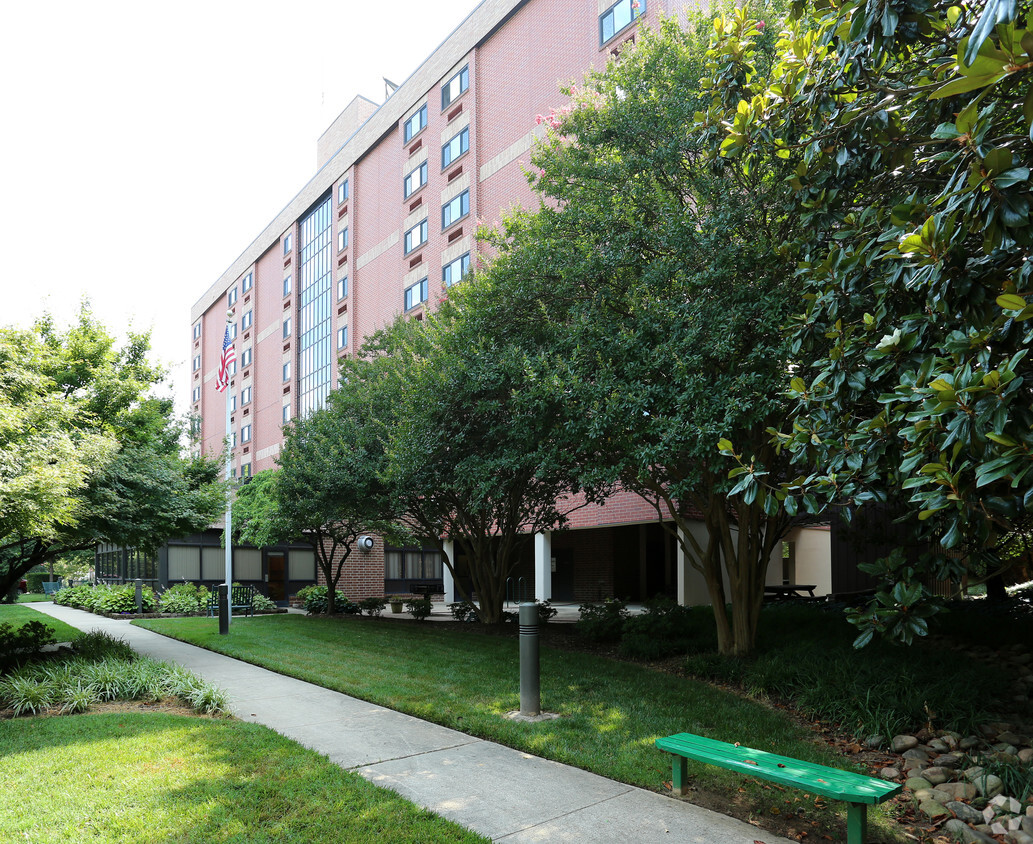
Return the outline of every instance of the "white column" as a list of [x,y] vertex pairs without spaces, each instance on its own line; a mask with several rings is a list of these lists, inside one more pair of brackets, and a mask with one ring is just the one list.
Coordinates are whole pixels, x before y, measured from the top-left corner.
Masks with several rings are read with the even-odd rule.
[[[446,605],[457,601],[455,593],[455,583],[451,571],[448,566],[443,564],[443,575],[444,601]],[[444,553],[450,563],[454,563],[454,541],[449,539],[443,542]]]
[[550,600],[552,596],[551,530],[534,534],[534,546],[535,596],[537,600],[542,601]]
[[682,543],[683,530],[679,526],[678,531],[679,540],[676,546],[676,573],[677,577],[676,600],[679,605],[685,606],[690,605],[689,594],[689,566]]

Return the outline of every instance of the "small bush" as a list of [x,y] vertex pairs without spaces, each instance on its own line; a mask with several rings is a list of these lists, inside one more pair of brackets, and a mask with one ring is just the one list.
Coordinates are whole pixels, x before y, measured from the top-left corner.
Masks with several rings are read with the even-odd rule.
[[431,614],[432,608],[432,603],[430,597],[425,595],[418,598],[414,598],[406,602],[406,610],[413,616],[416,621],[423,621]]
[[277,606],[276,602],[256,591],[252,604],[255,611],[269,611],[276,610]]
[[208,588],[190,583],[185,582],[172,585],[162,593],[158,601],[159,612],[179,614],[196,614],[206,612],[210,594]]
[[701,634],[700,615],[688,607],[682,606],[669,599],[658,599],[648,603],[643,614],[626,618],[619,649],[622,655],[633,659],[654,660],[678,654],[688,654],[693,647],[694,640]]
[[[297,596],[304,604],[306,611],[310,614],[323,614],[327,612],[329,589],[324,585],[313,585],[299,589]],[[345,606],[350,603],[344,594],[336,590],[335,604],[338,612],[348,612]]]
[[45,645],[54,643],[56,638],[52,629],[42,622],[33,620],[25,623],[16,628],[10,623],[0,623],[0,670],[5,670],[19,661],[31,658],[39,653]]
[[578,633],[591,641],[598,642],[615,642],[620,640],[624,627],[624,623],[629,617],[625,602],[618,599],[609,599],[601,604],[583,604],[579,606],[580,617],[575,627]]
[[73,651],[83,660],[92,661],[98,661],[109,657],[127,661],[131,661],[137,658],[137,654],[125,640],[102,631],[82,632],[71,641]]
[[387,604],[387,600],[381,597],[371,596],[359,601],[358,605],[361,611],[370,617],[379,617],[383,611]]
[[448,608],[454,620],[461,622],[478,622],[479,618],[476,605],[470,601],[466,600],[449,604]]
[[[96,613],[116,614],[137,612],[134,583],[112,585],[104,584],[93,585],[85,584],[60,590],[53,598],[56,603]],[[145,584],[142,588],[142,602],[143,612],[154,612],[158,604],[152,588]]]

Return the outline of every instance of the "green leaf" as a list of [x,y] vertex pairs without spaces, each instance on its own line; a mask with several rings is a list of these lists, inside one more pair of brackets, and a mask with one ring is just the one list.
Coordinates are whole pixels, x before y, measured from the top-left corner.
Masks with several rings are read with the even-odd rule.
[[965,93],[994,84],[1005,76],[1005,73],[995,73],[978,76],[967,76],[954,79],[935,91],[930,95],[930,99],[938,99]]
[[1013,159],[1012,153],[1008,148],[1000,147],[990,151],[984,158],[983,164],[989,175],[993,177],[1004,172],[1012,167]]
[[996,302],[999,307],[1006,310],[1021,310],[1026,307],[1026,302],[1025,298],[1016,294],[1003,294],[997,297]]

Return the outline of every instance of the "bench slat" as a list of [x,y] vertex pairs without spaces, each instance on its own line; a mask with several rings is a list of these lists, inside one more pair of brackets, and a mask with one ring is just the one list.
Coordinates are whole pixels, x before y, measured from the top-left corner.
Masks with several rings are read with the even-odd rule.
[[878,804],[900,792],[902,788],[899,784],[886,782],[861,774],[820,765],[686,733],[682,733],[656,740],[655,744],[660,749],[685,757],[771,781],[783,783],[830,798],[843,800],[853,803]]

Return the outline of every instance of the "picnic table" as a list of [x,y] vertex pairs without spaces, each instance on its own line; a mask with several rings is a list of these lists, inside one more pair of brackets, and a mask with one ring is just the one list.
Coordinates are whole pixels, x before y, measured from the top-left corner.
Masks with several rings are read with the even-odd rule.
[[782,584],[780,585],[765,585],[764,590],[765,594],[773,596],[777,600],[789,600],[803,597],[801,592],[807,592],[808,596],[813,598],[816,584]]

